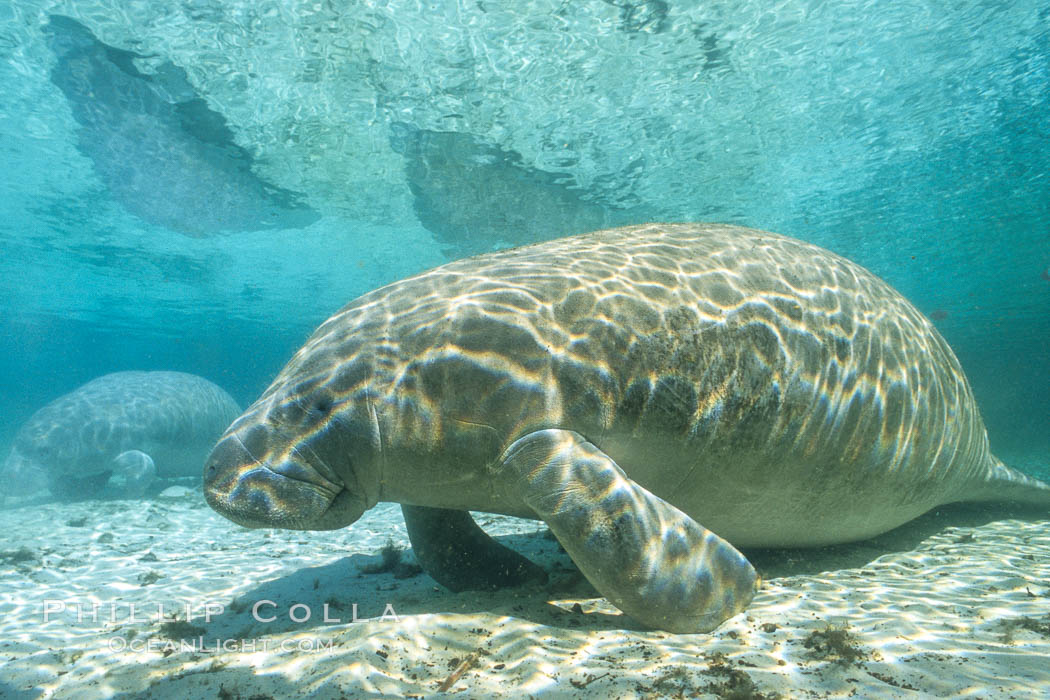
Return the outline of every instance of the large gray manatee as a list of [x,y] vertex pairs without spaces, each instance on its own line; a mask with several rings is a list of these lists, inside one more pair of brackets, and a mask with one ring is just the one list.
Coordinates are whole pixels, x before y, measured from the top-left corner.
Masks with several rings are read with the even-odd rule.
[[197,476],[216,439],[240,412],[239,406],[226,391],[202,377],[185,373],[165,371],[127,371],[103,375],[52,401],[34,413],[18,432],[2,472],[9,475],[42,474],[52,494],[62,497],[95,495],[115,473],[123,476],[127,495],[140,495],[156,477]]
[[379,501],[401,502],[418,560],[435,579],[455,589],[511,584],[543,573],[484,534],[465,511],[476,510],[543,519],[598,592],[645,625],[677,632],[708,631],[749,604],[757,584],[756,572],[735,546],[810,546],[864,539],[893,528],[942,503],[1005,498],[1050,504],[1050,486],[1008,468],[990,453],[986,432],[958,360],[930,322],[889,285],[854,263],[819,247],[770,233],[723,225],[676,224],[626,227],[456,261],[359,297],[321,325],[260,398],[231,426],[206,463],[205,492],[211,507],[243,526],[324,529],[346,527]]

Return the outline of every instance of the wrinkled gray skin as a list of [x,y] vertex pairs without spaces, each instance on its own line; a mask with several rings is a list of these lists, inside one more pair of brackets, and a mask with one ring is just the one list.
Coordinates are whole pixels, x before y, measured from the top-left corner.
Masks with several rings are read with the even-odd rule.
[[114,473],[123,477],[125,495],[140,496],[156,477],[197,476],[214,442],[241,410],[226,391],[203,378],[186,373],[129,371],[103,375],[40,408],[19,430],[3,468],[4,479],[36,478],[43,481],[54,495],[62,497],[96,496]]
[[818,247],[774,234],[729,226],[676,223],[616,229],[460,260],[364,295],[325,322],[218,444],[206,465],[205,492],[211,507],[244,526],[325,529],[346,527],[379,501],[401,502],[418,559],[433,577],[455,589],[504,585],[543,576],[536,566],[484,536],[463,510],[487,511],[543,519],[591,583],[624,612],[649,626],[677,632],[708,631],[748,605],[757,584],[756,572],[734,546],[811,546],[862,539],[887,531],[943,502],[1001,498],[1050,504],[1050,487],[1003,466],[989,451],[986,432],[958,361],[931,323],[893,289],[861,267]]

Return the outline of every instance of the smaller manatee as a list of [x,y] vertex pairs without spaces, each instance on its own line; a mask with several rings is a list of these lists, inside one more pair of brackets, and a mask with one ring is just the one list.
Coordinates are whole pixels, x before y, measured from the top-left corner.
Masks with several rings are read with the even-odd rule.
[[241,410],[228,392],[202,377],[179,372],[157,371],[152,372],[132,371],[106,374],[53,401],[34,413],[18,432],[1,473],[29,475],[45,483],[52,494],[62,497],[97,496],[114,474],[123,477],[125,496],[142,496],[156,477],[196,476],[215,441]]

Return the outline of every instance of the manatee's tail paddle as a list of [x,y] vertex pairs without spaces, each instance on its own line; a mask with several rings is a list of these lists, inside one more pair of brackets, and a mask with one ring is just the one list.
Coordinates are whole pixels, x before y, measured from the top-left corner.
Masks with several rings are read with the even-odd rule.
[[983,480],[967,491],[962,501],[992,501],[1025,503],[1050,506],[1050,484],[1025,474],[1006,465],[996,457],[989,455],[989,463]]

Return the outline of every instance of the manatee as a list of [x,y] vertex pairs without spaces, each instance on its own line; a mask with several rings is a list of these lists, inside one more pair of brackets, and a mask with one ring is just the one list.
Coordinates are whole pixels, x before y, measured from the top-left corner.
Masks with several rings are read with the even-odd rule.
[[527,167],[519,153],[499,147],[466,133],[423,130],[401,122],[391,124],[391,147],[405,157],[405,175],[414,199],[414,209],[421,224],[440,240],[446,253],[474,253],[492,249],[497,242],[520,244],[541,241],[579,231],[609,226],[618,214],[622,222],[626,214],[585,199],[583,193],[593,198],[597,193],[573,189],[563,182],[567,175]]
[[230,395],[212,382],[192,374],[164,371],[128,371],[103,375],[40,408],[19,430],[3,468],[5,474],[42,473],[51,492],[59,497],[88,496],[99,493],[114,473],[123,477],[126,495],[141,495],[156,477],[198,476],[206,458],[222,432],[242,410]]
[[242,526],[321,530],[346,527],[379,501],[401,503],[419,562],[436,580],[454,588],[511,584],[537,576],[536,566],[483,534],[466,511],[485,511],[543,520],[597,591],[638,623],[673,632],[707,632],[748,605],[759,579],[737,547],[806,547],[865,539],[893,528],[942,503],[971,500],[1011,500],[1050,504],[1050,486],[1004,466],[989,450],[987,435],[960,363],[932,324],[894,289],[869,271],[823,248],[776,234],[726,225],[670,224],[616,228],[457,261],[363,295],[323,323],[259,398],[227,431],[205,464],[205,495],[211,507]]
[[[182,68],[167,60],[120,49],[101,42],[86,26],[69,17],[51,14],[42,34],[57,59],[49,77],[67,99],[71,114],[78,125],[78,150],[90,159],[98,176],[118,203],[142,220],[196,238],[222,233],[308,226],[320,219],[319,214],[301,202],[301,196],[264,180],[255,174],[257,164],[250,152],[236,143],[235,136],[224,116],[214,111],[204,97],[196,92]],[[141,71],[152,64],[151,75]]]

